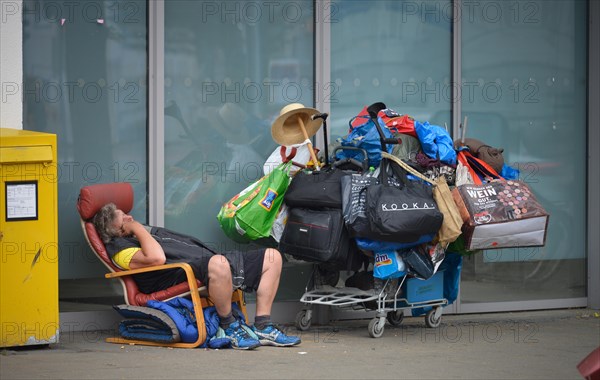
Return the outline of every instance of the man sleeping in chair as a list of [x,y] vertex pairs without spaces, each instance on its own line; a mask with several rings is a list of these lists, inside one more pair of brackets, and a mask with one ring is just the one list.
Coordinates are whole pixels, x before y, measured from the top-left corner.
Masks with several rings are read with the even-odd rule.
[[[196,238],[174,232],[164,228],[143,225],[111,203],[102,208],[93,218],[93,223],[115,265],[123,269],[133,269],[176,262],[187,262],[192,267],[196,277],[207,286],[209,295],[220,318],[220,325],[230,339],[233,348],[242,349],[252,349],[261,345],[294,346],[301,342],[299,337],[287,336],[275,325],[271,322],[271,308],[279,284],[283,258],[278,250],[270,248],[246,252],[234,251],[221,254],[211,250]],[[162,290],[186,280],[184,270],[178,269],[136,274],[134,278],[141,292],[148,293]],[[256,291],[256,313],[254,325],[250,327],[246,325],[232,313],[231,294],[236,287],[249,292]]]

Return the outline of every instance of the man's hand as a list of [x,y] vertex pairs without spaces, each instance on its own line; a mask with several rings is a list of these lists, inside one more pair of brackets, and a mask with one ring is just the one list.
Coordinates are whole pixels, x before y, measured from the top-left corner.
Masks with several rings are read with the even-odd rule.
[[123,220],[123,224],[121,227],[121,231],[124,237],[125,236],[138,236],[140,229],[145,229],[142,224],[136,221],[131,217],[132,218],[125,219]]
[[150,234],[143,225],[136,221],[131,217],[123,220],[122,232],[128,236],[134,236],[140,243],[141,249],[133,255],[130,264],[130,268],[132,269],[156,265],[161,265],[165,263],[166,259],[165,253],[160,245]]

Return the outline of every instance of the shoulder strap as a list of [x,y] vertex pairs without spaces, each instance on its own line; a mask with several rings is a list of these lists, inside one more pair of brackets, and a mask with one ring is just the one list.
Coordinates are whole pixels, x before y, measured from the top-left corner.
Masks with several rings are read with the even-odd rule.
[[382,158],[386,158],[396,163],[406,171],[422,180],[427,182],[434,186],[437,184],[432,180],[426,177],[410,166],[397,157],[384,151],[382,151],[381,156],[382,154]]
[[291,160],[295,157],[297,152],[297,148],[295,147],[291,147],[290,153],[291,154],[287,155],[287,147],[282,145],[281,147],[280,145],[280,155],[283,163],[286,163]]

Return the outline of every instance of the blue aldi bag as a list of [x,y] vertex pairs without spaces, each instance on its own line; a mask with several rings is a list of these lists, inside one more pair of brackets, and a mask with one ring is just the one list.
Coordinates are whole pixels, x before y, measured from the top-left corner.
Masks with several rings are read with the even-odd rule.
[[[375,168],[379,166],[381,159],[381,153],[382,149],[379,132],[373,121],[369,116],[360,115],[351,119],[349,123],[351,131],[347,137],[341,139],[341,145],[363,149],[367,152],[368,164]],[[363,153],[359,151],[349,150],[344,150],[336,152],[336,160],[342,160],[348,158],[352,158],[361,162],[365,159]],[[378,117],[379,124],[382,128],[385,138],[392,138],[393,136],[382,119]],[[359,119],[365,121],[361,124],[354,127],[352,125],[354,121]],[[386,152],[391,153],[394,145],[386,144]]]

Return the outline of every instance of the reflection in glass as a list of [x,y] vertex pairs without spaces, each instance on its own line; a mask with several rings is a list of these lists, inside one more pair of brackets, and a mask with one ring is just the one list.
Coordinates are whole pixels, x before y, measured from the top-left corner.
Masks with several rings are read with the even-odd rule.
[[[166,227],[196,236],[218,251],[249,248],[232,242],[222,232],[216,218],[222,204],[263,175],[263,164],[277,146],[271,137],[270,126],[282,107],[290,103],[299,102],[309,106],[313,106],[313,12],[312,1],[301,1],[276,3],[167,1],[165,5],[165,221]],[[305,285],[294,282],[298,292]]]
[[401,114],[408,114],[418,120],[451,127],[450,113],[452,97],[451,74],[451,47],[452,5],[450,0],[415,2],[374,0],[376,1],[339,1],[332,3],[331,16],[331,92],[326,100],[331,103],[331,142],[347,133],[349,120],[358,114],[364,106],[381,101]]
[[492,146],[504,148],[505,162],[520,170],[520,179],[526,182],[550,214],[546,245],[542,247],[487,251],[465,261],[461,294],[463,303],[585,297],[586,271],[585,263],[586,219],[585,199],[586,189],[586,58],[586,2],[558,1],[499,2],[484,1],[477,4],[469,16],[462,19],[462,92],[463,115],[468,117],[467,136],[479,139]]
[[[86,302],[91,293],[97,298],[116,294],[111,286],[87,286],[96,278],[104,284],[107,280],[100,278],[105,269],[91,252],[83,236],[75,205],[80,187],[96,183],[122,181],[131,182],[134,187],[136,204],[133,213],[138,220],[146,220],[146,160],[147,90],[145,85],[147,53],[146,1],[115,2],[111,1],[98,1],[78,4],[71,1],[43,2],[45,1],[23,1],[23,79],[24,129],[57,134],[58,156],[58,211],[60,296],[62,301]],[[61,311],[68,307],[66,302],[61,302]]]

